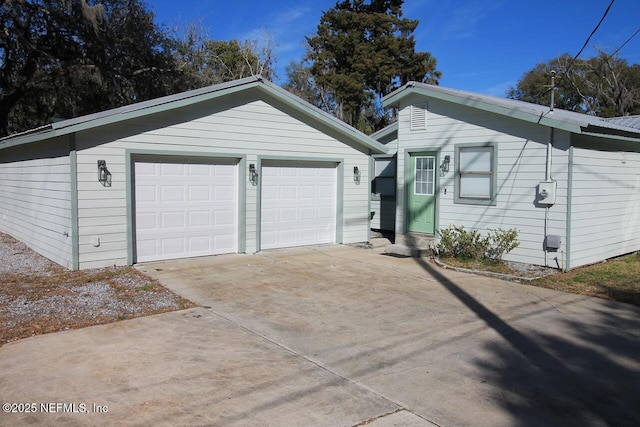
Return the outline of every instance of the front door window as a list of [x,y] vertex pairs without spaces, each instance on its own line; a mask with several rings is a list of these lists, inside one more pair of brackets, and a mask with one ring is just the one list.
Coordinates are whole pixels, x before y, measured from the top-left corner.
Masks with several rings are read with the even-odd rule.
[[414,194],[419,195],[426,195],[430,196],[434,194],[435,167],[435,158],[432,156],[427,156],[425,157],[415,157],[415,183]]

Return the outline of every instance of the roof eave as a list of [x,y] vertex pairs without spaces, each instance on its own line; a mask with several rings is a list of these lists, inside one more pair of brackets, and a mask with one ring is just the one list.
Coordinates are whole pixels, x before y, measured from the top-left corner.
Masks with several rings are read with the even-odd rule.
[[398,131],[398,123],[397,121],[376,132],[370,135],[370,137],[376,140],[378,140],[389,136]]
[[539,124],[564,130],[571,132],[580,132],[580,125],[558,120],[547,114],[543,114],[533,111],[525,111],[519,108],[509,108],[502,106],[493,104],[476,99],[463,97],[437,91],[431,91],[425,88],[414,86],[413,82],[411,82],[401,88],[383,98],[383,107],[398,107],[401,100],[412,93],[450,102],[517,119],[532,123]]
[[636,143],[640,143],[640,133],[636,137],[631,133],[626,132],[614,133],[610,133],[611,129],[605,128],[600,128],[593,126],[587,126],[582,128],[580,134],[593,137],[600,138],[604,138],[628,142]]

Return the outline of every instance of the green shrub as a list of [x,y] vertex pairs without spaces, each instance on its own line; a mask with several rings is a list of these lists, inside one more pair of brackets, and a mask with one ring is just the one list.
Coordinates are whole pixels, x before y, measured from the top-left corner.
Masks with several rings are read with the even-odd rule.
[[514,228],[509,230],[497,229],[498,230],[489,229],[488,237],[491,243],[489,248],[485,256],[490,259],[501,261],[503,256],[519,246],[518,235],[518,230]]
[[493,230],[491,228],[485,237],[478,230],[466,231],[463,226],[457,226],[453,225],[449,228],[439,230],[440,239],[436,247],[438,255],[444,257],[453,257],[463,259],[470,259],[477,260],[483,258],[497,261],[501,260],[504,255],[519,246],[517,239],[518,234],[517,229],[505,230],[501,229]]

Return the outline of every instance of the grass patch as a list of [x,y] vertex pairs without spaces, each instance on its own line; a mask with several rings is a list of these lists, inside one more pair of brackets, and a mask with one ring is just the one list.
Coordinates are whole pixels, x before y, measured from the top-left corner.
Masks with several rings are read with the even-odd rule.
[[445,265],[473,270],[487,271],[532,279],[528,284],[577,294],[618,301],[640,306],[640,252],[609,260],[602,263],[581,267],[566,273],[557,271],[553,274],[547,274],[552,271],[543,267],[530,266],[531,271],[523,271],[522,265],[514,268],[517,263],[512,263],[504,261],[461,259],[449,257],[440,259]]
[[533,281],[531,284],[548,288],[585,295],[598,297],[632,304],[640,306],[640,252],[593,265],[579,268],[566,273],[560,273],[553,276]]

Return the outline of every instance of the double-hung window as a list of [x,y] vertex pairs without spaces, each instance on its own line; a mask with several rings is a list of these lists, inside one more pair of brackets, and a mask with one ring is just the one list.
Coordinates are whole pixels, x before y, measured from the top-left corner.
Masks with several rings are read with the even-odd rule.
[[465,204],[495,205],[497,185],[496,178],[496,148],[493,144],[477,145],[461,145],[455,147],[456,168],[455,185],[455,203]]

